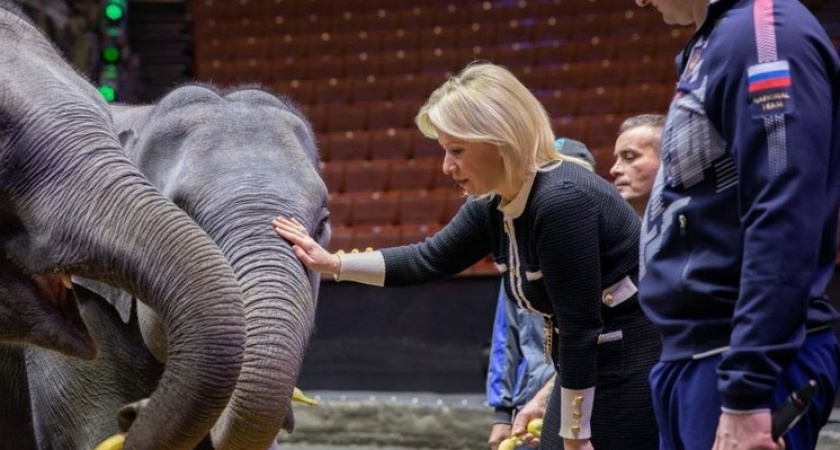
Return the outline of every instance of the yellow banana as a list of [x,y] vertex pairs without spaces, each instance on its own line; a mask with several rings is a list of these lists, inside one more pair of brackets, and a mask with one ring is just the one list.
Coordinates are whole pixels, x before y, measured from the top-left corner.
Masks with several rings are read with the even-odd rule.
[[93,450],[122,450],[125,440],[125,434],[118,433],[106,439]]
[[498,448],[498,450],[515,450],[516,447],[519,442],[518,438],[514,437],[513,437],[506,439],[501,442]]
[[319,405],[318,401],[308,397],[298,388],[296,386],[293,391],[292,400],[293,401],[305,404],[311,406],[317,406]]
[[543,424],[543,418],[535,418],[528,422],[527,427],[527,432],[534,436],[538,438],[540,437]]

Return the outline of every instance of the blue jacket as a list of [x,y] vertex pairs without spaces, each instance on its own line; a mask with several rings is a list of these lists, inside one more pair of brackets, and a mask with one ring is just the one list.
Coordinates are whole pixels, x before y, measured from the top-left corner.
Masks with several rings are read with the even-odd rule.
[[839,319],[824,293],[835,266],[837,219],[840,188],[840,61],[824,30],[800,2],[785,0],[720,0],[708,6],[708,16],[677,60],[680,77],[663,132],[662,164],[643,223],[641,243],[640,299],[647,314],[663,333],[663,360],[677,360],[723,352],[718,372],[724,407],[742,411],[768,407],[777,376],[794,358],[808,329],[823,327]]
[[504,289],[500,289],[493,331],[487,381],[487,403],[494,408],[493,423],[511,423],[514,411],[524,406],[555,373],[553,364],[546,363],[543,351],[543,339],[544,319],[540,316],[523,309],[507,298]]

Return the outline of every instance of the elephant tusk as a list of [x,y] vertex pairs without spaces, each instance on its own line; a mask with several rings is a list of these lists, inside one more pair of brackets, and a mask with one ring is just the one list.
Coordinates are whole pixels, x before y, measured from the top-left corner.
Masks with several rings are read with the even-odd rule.
[[108,438],[98,445],[94,450],[122,450],[125,440],[126,434],[118,433]]
[[72,289],[72,281],[71,276],[70,274],[66,272],[61,272],[60,277],[62,283],[67,290]]
[[293,391],[292,400],[293,401],[305,404],[311,406],[318,406],[319,402],[313,399],[306,396],[299,388],[295,387]]

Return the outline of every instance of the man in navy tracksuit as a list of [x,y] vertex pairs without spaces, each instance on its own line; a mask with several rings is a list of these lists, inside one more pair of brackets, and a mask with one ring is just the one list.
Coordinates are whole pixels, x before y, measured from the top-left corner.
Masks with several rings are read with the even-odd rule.
[[838,202],[840,191],[840,61],[822,27],[798,0],[636,0],[638,5],[654,4],[668,24],[697,25],[697,31],[677,59],[680,76],[662,137],[662,163],[644,219],[641,238],[640,297],[644,310],[663,333],[663,356],[650,375],[663,449],[738,450],[781,448],[770,436],[770,411],[792,391],[813,379],[818,382],[820,391],[807,415],[785,437],[787,450],[814,449],[820,428],[827,420],[838,385],[838,343],[830,327],[840,316],[824,294],[835,265]]

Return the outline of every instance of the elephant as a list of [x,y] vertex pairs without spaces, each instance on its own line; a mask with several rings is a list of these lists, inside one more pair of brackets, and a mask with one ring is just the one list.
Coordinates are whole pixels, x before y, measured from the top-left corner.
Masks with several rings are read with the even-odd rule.
[[319,173],[317,148],[312,126],[300,109],[287,97],[271,93],[258,86],[243,86],[220,90],[208,85],[189,85],[173,90],[152,106],[114,106],[115,124],[127,154],[147,178],[201,226],[217,243],[233,268],[242,290],[247,331],[242,371],[230,403],[213,432],[213,444],[220,449],[263,449],[274,444],[278,432],[291,411],[290,401],[314,321],[320,274],[308,271],[295,256],[289,243],[276,237],[269,222],[278,215],[297,218],[316,241],[327,246],[330,234],[327,188]]
[[[290,429],[293,418],[290,401],[314,321],[320,275],[307,270],[295,256],[289,243],[275,236],[269,222],[278,215],[297,218],[317,241],[326,246],[330,236],[326,186],[319,174],[317,148],[310,122],[289,99],[252,85],[223,89],[195,83],[176,88],[152,105],[112,105],[114,122],[126,154],[156,188],[190,216],[218,245],[234,272],[242,292],[246,332],[243,366],[230,402],[211,432],[208,448],[261,450],[275,446],[281,428]],[[43,419],[59,429],[76,429],[100,439],[107,436],[107,425],[90,434],[89,427],[104,420],[95,413],[138,399],[157,382],[149,368],[167,364],[168,342],[157,315],[127,293],[74,276],[74,280],[90,298],[98,295],[113,306],[111,312],[93,297],[86,302],[82,311],[96,340],[105,332],[116,345],[101,348],[99,361],[68,361],[53,379],[37,383],[44,410],[51,409]],[[90,393],[87,386],[99,379],[120,385],[132,380],[133,393],[124,387],[106,395]],[[90,411],[79,411],[79,404],[97,403]],[[37,364],[55,366],[55,362],[43,360]],[[45,358],[62,359],[42,352]]]
[[[0,449],[66,449],[62,429],[40,430],[51,425],[40,409],[49,411],[40,386],[49,382],[59,383],[60,366],[39,366],[40,359],[90,363],[97,361],[74,358],[53,350],[88,359],[98,355],[94,347],[110,346],[105,334],[91,330],[97,322],[80,323],[86,312],[108,304],[88,302],[86,291],[67,282],[76,275],[123,289],[157,314],[168,339],[166,366],[156,372],[147,407],[138,414],[124,445],[126,449],[191,449],[201,444],[226,407],[241,373],[247,332],[241,292],[235,273],[212,238],[147,180],[124,152],[114,125],[112,112],[95,88],[69,66],[51,44],[13,3],[0,0],[0,133],[0,290],[0,396],[5,404],[0,415]],[[104,380],[100,386],[88,386],[90,390],[122,388]]]

